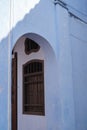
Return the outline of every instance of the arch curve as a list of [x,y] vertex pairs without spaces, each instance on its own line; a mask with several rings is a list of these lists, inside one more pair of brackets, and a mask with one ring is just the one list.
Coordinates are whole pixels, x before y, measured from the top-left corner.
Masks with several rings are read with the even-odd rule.
[[[23,106],[23,100],[22,102],[23,93],[23,89],[22,89],[24,81],[23,83],[23,65],[27,63],[32,60],[38,59],[39,60],[43,60],[44,65],[44,77],[43,75],[44,83],[44,90],[45,114],[44,118],[42,118],[38,117],[38,125],[41,130],[44,130],[46,125],[46,121],[48,117],[49,120],[49,117],[53,117],[55,115],[53,115],[55,111],[54,107],[50,107],[54,102],[56,107],[55,99],[58,98],[58,73],[57,73],[58,71],[57,66],[58,68],[56,57],[55,51],[54,50],[50,43],[46,39],[39,35],[34,33],[27,33],[20,37],[15,44],[14,49],[13,47],[13,52],[17,52],[18,54],[18,66],[17,64],[18,70],[17,68],[18,74],[18,94],[18,109],[18,128],[20,129],[22,127],[26,126],[32,129],[33,129],[33,126],[35,126],[37,125],[35,121],[34,122],[35,116],[32,117],[31,115],[28,116],[24,115],[25,116],[21,115],[24,114],[22,110],[21,106]],[[25,54],[24,49],[24,42],[26,38],[28,38],[36,42],[40,47],[40,49],[36,52],[34,52],[28,55]],[[24,120],[24,126],[22,126],[23,123],[21,122]],[[39,124],[39,122],[40,121],[43,123]],[[35,129],[37,130],[39,129],[34,128]],[[43,113],[42,115],[44,115]],[[21,120],[22,118],[23,120]]]
[[51,52],[52,55],[56,58],[56,53],[54,49],[48,40],[46,39],[42,36],[38,34],[31,32],[30,33],[26,33],[19,37],[15,42],[12,47],[12,51],[16,45],[21,39],[21,38],[26,37],[24,38],[29,38],[37,43],[41,46],[44,51],[45,54],[48,55],[46,54],[47,52],[49,56],[50,52]]

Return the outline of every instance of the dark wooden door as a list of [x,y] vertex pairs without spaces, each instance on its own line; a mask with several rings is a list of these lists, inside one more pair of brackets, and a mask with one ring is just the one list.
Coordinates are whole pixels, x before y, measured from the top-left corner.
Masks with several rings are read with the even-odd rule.
[[12,63],[12,88],[11,97],[11,101],[12,115],[12,130],[17,130],[17,53],[15,53],[13,54]]

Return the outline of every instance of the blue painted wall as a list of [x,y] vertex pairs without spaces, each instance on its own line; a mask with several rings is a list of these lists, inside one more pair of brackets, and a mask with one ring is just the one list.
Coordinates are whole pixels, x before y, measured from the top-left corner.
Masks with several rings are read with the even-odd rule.
[[80,1],[78,0],[61,0],[63,1],[67,4],[67,8],[68,7],[70,12],[73,13],[78,17],[82,19],[87,22],[87,6],[86,6],[87,4],[87,0]]
[[4,39],[0,44],[0,129],[6,130],[8,125],[8,52],[6,51],[8,51],[7,47],[8,49],[7,44],[8,40],[6,39]]
[[70,25],[71,31],[70,29],[71,45],[72,61],[72,66],[73,74],[72,72],[73,84],[74,99],[75,107],[75,117],[76,125],[76,129],[81,130],[81,129],[86,130],[87,128],[86,119],[87,121],[87,110],[86,112],[87,106],[86,100],[87,96],[86,98],[87,92],[86,94],[87,90],[87,79],[86,81],[87,75],[87,59],[86,61],[87,55],[87,40],[86,36],[87,32],[87,25],[80,21],[73,18],[72,17],[70,21]]
[[[17,18],[16,6],[17,2],[16,1],[15,3],[14,12],[12,8],[11,7],[11,17],[9,17],[9,11],[6,16],[7,17],[3,17],[3,11],[6,12],[9,8],[10,0],[8,3],[4,0],[1,4],[0,2],[0,7],[7,5],[4,11],[2,8],[2,13],[0,13],[0,18],[1,16],[2,21],[0,24],[1,27],[2,25],[2,32],[3,32],[0,38],[0,130],[10,130],[11,124],[10,113],[11,115],[10,105],[8,102],[10,103],[10,95],[8,95],[8,89],[10,90],[12,85],[8,86],[8,43],[10,37],[11,48],[10,52],[10,54],[13,47],[19,38],[25,34],[30,33],[34,33],[39,35],[46,39],[49,43],[53,50],[55,54],[55,58],[57,59],[57,65],[56,69],[57,73],[55,76],[57,76],[57,81],[55,85],[56,87],[55,91],[57,96],[53,97],[52,98],[52,94],[51,92],[50,94],[48,90],[48,95],[47,102],[49,102],[49,105],[53,105],[53,109],[50,109],[50,106],[47,106],[48,113],[46,122],[47,124],[46,130],[82,130],[87,130],[87,108],[86,101],[87,95],[86,97],[87,87],[87,79],[86,81],[87,75],[87,60],[86,62],[87,53],[86,48],[87,50],[87,35],[86,37],[87,31],[87,11],[86,4],[87,6],[87,1],[85,0],[79,2],[79,0],[75,1],[71,0],[63,0],[65,1],[69,9],[68,13],[68,11],[61,6],[57,4],[55,6],[52,0],[40,0],[36,6],[28,11],[23,12],[21,17]],[[70,12],[72,13],[81,19],[83,22],[74,17],[69,14],[69,13]],[[26,9],[26,3],[22,4],[22,8]],[[9,36],[8,32],[11,27],[11,32]],[[11,24],[9,27],[9,20],[10,20]],[[20,0],[17,3],[21,3]],[[12,6],[13,8],[13,0],[12,2]],[[50,99],[50,97],[52,99],[52,103]],[[11,60],[11,56],[10,58],[9,60]],[[11,75],[11,71],[10,69],[10,73]],[[6,23],[4,22],[7,21]]]

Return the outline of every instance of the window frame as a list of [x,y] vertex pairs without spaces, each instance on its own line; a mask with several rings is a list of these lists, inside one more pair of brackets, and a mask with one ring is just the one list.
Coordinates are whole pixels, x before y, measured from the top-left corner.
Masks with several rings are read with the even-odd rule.
[[[39,43],[37,43],[33,40],[29,38],[26,38],[24,42],[25,53],[28,55],[33,52],[38,52],[40,48],[41,47],[37,44]],[[30,40],[30,44],[29,46],[33,46],[31,44],[36,44],[37,45],[37,49],[33,48],[30,47],[31,50],[28,51],[27,49],[27,45],[26,41],[27,39],[29,43]]]
[[[32,60],[31,60],[25,63],[22,67],[22,71],[23,75],[22,73],[23,83],[23,97],[22,95],[23,99],[23,104],[22,102],[23,106],[23,114],[32,115],[39,115],[44,116],[45,114],[45,102],[44,89],[44,60],[34,59]],[[25,100],[24,89],[25,89],[24,86],[24,66],[28,65],[28,64],[32,63],[35,62],[42,63],[42,70],[41,74],[42,72],[43,82],[42,80],[43,84],[42,83],[43,87],[43,111],[41,112],[38,111],[38,112],[27,111],[27,112],[24,110],[25,108],[24,109],[25,105],[24,107],[25,103],[24,98]],[[38,74],[37,73],[37,75],[38,75]],[[28,103],[28,105],[29,105],[29,104]]]

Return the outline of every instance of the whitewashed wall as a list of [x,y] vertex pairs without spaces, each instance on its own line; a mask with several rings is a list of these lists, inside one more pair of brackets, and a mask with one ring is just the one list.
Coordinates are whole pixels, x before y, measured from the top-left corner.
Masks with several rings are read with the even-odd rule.
[[17,115],[18,114],[17,118],[18,116],[17,120],[18,118],[18,130],[23,130],[27,129],[26,130],[30,129],[35,130],[33,129],[40,130],[38,129],[45,130],[46,128],[46,120],[45,118],[47,117],[43,116],[39,116],[29,115],[23,114],[23,106],[22,108],[23,104],[22,105],[23,101],[23,90],[22,92],[23,88],[23,83],[22,85],[23,81],[22,83],[23,76],[22,78],[23,74],[22,75],[23,69],[22,71],[23,64],[24,64],[28,61],[32,60],[33,59],[39,59],[44,60],[44,56],[42,50],[41,52],[41,48],[40,51],[37,53],[33,53],[29,55],[26,55],[24,49],[25,49],[24,45],[25,37],[22,37],[16,44],[15,49],[14,47],[14,52],[17,52],[18,56],[18,66],[17,64],[18,70],[17,68],[18,72],[18,76],[17,91],[18,91],[17,95],[18,99],[17,98],[18,102],[17,107],[18,111]]
[[[39,38],[35,38],[35,33],[33,38],[33,34],[27,34],[27,37],[32,38],[34,39],[32,40],[36,40],[36,42],[40,45],[40,49],[37,53],[33,53],[29,55],[26,55],[24,51],[24,46],[25,36],[21,37],[17,42],[15,47],[14,48],[14,52],[17,52],[18,54],[18,65],[17,63],[18,69],[18,80],[17,87],[18,85],[17,91],[18,91],[17,95],[18,99],[18,117],[17,115],[18,123],[18,130],[26,130],[30,129],[35,130],[46,130],[51,128],[54,129],[54,127],[58,128],[57,123],[54,123],[54,119],[57,122],[59,118],[58,115],[58,111],[56,116],[55,112],[57,107],[59,109],[58,93],[58,88],[57,83],[58,85],[57,77],[58,79],[58,74],[56,68],[57,65],[54,52],[53,52],[51,47],[48,42],[39,36],[37,37]],[[23,97],[22,93],[23,88],[22,75],[22,65],[26,63],[28,61],[33,59],[39,59],[44,60],[44,84],[45,106],[45,116],[33,115],[27,115],[22,113],[23,111],[23,107],[22,109],[23,103]],[[56,98],[56,102],[55,100]],[[58,104],[57,102],[58,100]]]

